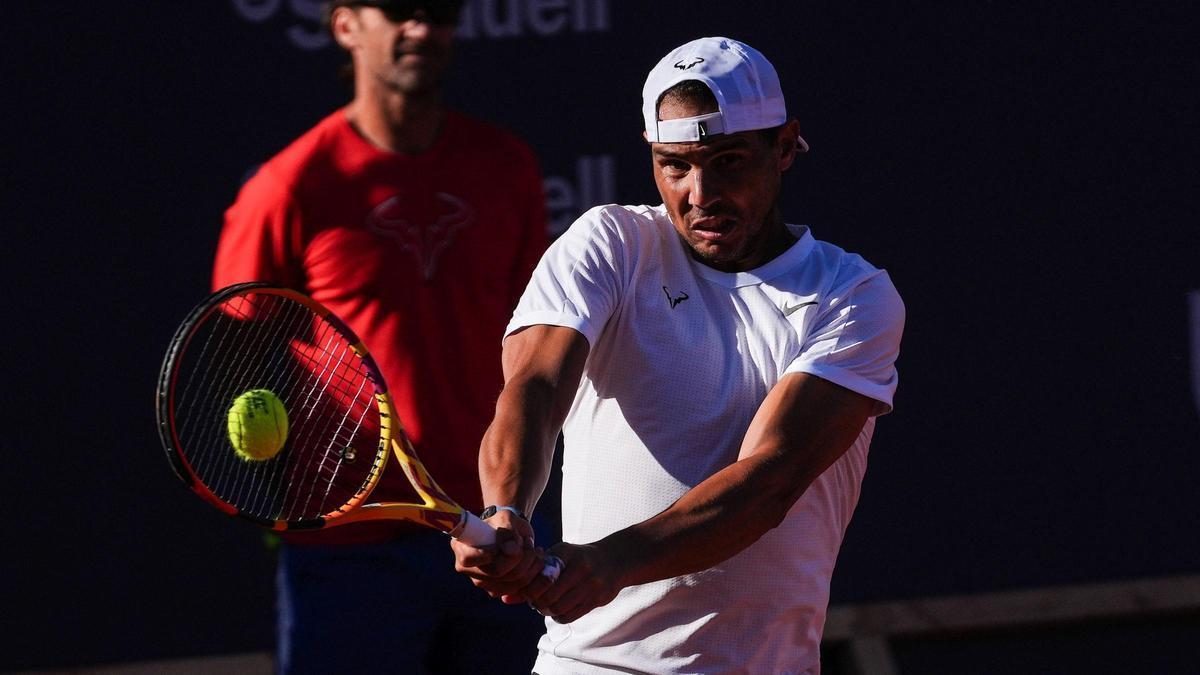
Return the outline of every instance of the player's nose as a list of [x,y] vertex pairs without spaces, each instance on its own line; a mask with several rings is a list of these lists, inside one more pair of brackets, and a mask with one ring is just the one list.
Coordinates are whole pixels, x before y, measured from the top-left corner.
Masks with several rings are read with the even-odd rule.
[[709,208],[720,200],[721,192],[719,182],[713,174],[703,169],[696,169],[691,173],[690,180],[688,202],[690,206],[701,208]]

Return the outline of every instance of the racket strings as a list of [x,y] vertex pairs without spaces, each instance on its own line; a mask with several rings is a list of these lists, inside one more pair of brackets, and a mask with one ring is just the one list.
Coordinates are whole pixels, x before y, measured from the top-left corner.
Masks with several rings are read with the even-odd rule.
[[[227,348],[230,336],[228,330],[214,330],[207,333],[201,351],[196,360],[205,364],[212,357],[220,360],[216,367],[222,370],[226,369],[228,360],[239,355],[234,350]],[[191,410],[197,405],[194,401],[210,400],[214,395],[213,389],[219,382],[212,378],[194,377],[196,378],[184,378],[184,386],[181,394],[177,396],[175,406],[177,410]],[[183,417],[180,424],[179,436],[191,439],[196,428],[201,425],[199,414]],[[208,448],[207,444],[201,444],[199,452],[193,456],[194,464],[205,460]],[[246,318],[238,310],[238,318]],[[210,357],[210,350],[216,356]],[[199,387],[202,391],[196,391]]]
[[[305,466],[315,466],[313,480],[306,482],[310,485],[309,502],[317,495],[317,486],[324,485],[325,489],[316,511],[323,514],[346,503],[361,493],[363,487],[374,479],[382,469],[382,461],[386,456],[386,449],[377,444],[373,447],[359,447],[365,440],[378,440],[380,425],[374,424],[374,433],[362,433],[371,413],[376,413],[374,387],[357,353],[343,342],[336,352],[329,348],[339,335],[326,325],[331,344],[324,349],[331,354],[329,361],[337,364],[322,377],[337,394],[336,398],[344,403],[340,420],[334,415],[328,415],[326,422],[326,443],[321,461]],[[364,480],[354,471],[348,480],[342,480],[342,472],[358,460],[364,462],[369,470]],[[353,367],[354,377],[346,377],[347,368]],[[344,491],[347,486],[357,487],[353,493]],[[314,397],[313,406],[319,405],[319,399]]]
[[[223,441],[228,429],[221,426],[221,409],[215,408],[213,422],[205,427],[208,435],[203,438],[201,447],[207,450],[207,456],[213,463],[213,475],[218,477],[212,486],[214,492],[231,503],[244,504],[251,510],[263,511],[270,493],[262,489],[254,489],[250,486],[262,486],[270,481],[261,478],[269,463],[255,463],[239,466],[242,462]],[[226,330],[238,342],[260,345],[277,345],[288,336],[301,328],[304,317],[298,313],[288,321],[254,321],[257,312],[266,308],[258,308],[245,296],[235,298],[223,308],[217,319],[229,324]],[[224,364],[224,369],[231,372],[246,372],[248,381],[263,382],[261,386],[273,391],[286,392],[286,385],[281,385],[278,379],[266,379],[265,373],[278,372],[287,367],[285,356],[279,349],[227,351],[228,357]],[[230,402],[245,389],[227,388],[217,393],[215,400]],[[246,502],[247,492],[258,496],[258,501]],[[244,470],[250,475],[242,477],[239,470]],[[271,463],[275,468],[281,463]]]
[[[241,462],[234,453],[222,450],[219,420],[207,428],[211,435],[202,446],[210,449],[210,453],[218,464],[215,475],[223,478],[215,484],[217,494],[228,494],[232,502],[249,504],[253,507],[261,509],[264,490],[251,487],[260,486],[269,481],[262,480],[262,473],[267,471],[265,463],[254,463],[245,468],[252,468],[250,480],[234,481],[236,462]],[[289,322],[257,322],[251,321],[255,314],[252,307],[247,311],[248,298],[240,296],[226,306],[220,317],[227,321],[237,320],[236,332],[256,344],[276,344],[287,335],[299,329],[304,316],[298,314]],[[287,367],[278,348],[264,353],[257,353],[247,350],[237,353],[229,367],[234,372],[247,372],[251,381],[267,382],[264,387],[273,391],[285,391],[287,387],[266,378],[265,374]],[[219,399],[232,401],[240,392],[235,391],[222,391]],[[257,501],[246,502],[247,493],[257,496]]]
[[[262,329],[265,324],[255,325],[245,320],[249,318],[237,305],[227,305],[224,311],[240,320],[231,323],[225,313],[216,315],[216,321],[225,325],[216,326],[207,335],[199,361],[203,363],[210,352],[214,357],[213,368],[219,372],[228,372],[240,366],[239,360],[247,358],[245,351],[237,351],[232,345],[248,341],[247,331],[257,328]],[[212,465],[226,458],[226,453],[217,453],[212,434],[216,428],[213,416],[217,411],[213,409],[207,409],[208,416],[198,414],[184,418],[180,437],[191,439],[197,434],[202,435],[193,446],[192,463],[194,468],[206,475],[210,474],[219,478],[210,488],[217,492],[223,491],[219,479],[225,474],[223,468]],[[178,399],[177,409],[184,410],[195,409],[204,402],[227,398],[224,384],[219,378],[189,378],[184,394]],[[194,394],[194,399],[188,394]]]
[[[198,478],[218,497],[247,515],[262,519],[296,521],[317,518],[356,499],[373,483],[387,455],[379,447],[377,431],[382,427],[375,401],[375,388],[364,361],[338,330],[301,303],[282,295],[252,290],[228,299],[202,319],[177,370],[175,426],[181,452]],[[232,401],[243,392],[264,387],[277,395],[288,411],[290,430],[282,452],[267,460],[249,461],[237,456],[228,438],[227,419]]]
[[[273,513],[274,501],[273,496],[277,494],[287,462],[263,462],[253,464],[255,480],[243,482],[236,498],[242,503],[250,504],[253,509],[265,513]],[[251,374],[254,379],[260,381],[267,381],[266,374],[272,372],[282,373],[280,377],[266,388],[286,392],[291,390],[302,377],[300,370],[287,356],[284,350],[277,347],[269,358],[260,359],[258,369]],[[306,318],[303,313],[296,312],[293,320],[281,325],[282,332],[270,338],[277,346],[290,336],[297,334],[304,325]],[[226,463],[237,461],[231,453],[225,452],[220,454]]]
[[[298,424],[292,421],[293,429],[289,431],[293,438],[290,448],[295,455],[289,462],[263,462],[257,467],[270,468],[270,474],[266,479],[252,485],[257,489],[252,492],[253,503],[268,504],[276,508],[269,513],[282,520],[282,504],[277,504],[276,495],[286,495],[290,485],[288,479],[294,467],[311,460],[303,453],[307,446],[306,430],[312,432],[312,424]],[[305,387],[307,378],[304,369],[300,368],[293,359],[282,355],[287,353],[281,347],[277,355],[283,360],[284,368],[277,368],[275,372],[280,372],[282,384],[277,384],[278,390],[288,392]],[[277,337],[279,345],[285,340],[294,341],[294,337],[311,319],[301,312],[296,312],[294,324],[289,324],[286,333]]]
[[[242,390],[237,378],[198,377],[205,385],[199,401],[213,404],[205,407],[205,415],[196,414],[190,421],[199,426],[200,436],[184,436],[196,440],[192,445],[193,467],[214,493],[229,502],[244,508],[249,505],[244,502],[242,487],[261,475],[262,465],[238,467],[239,460],[223,437],[228,433],[226,419],[228,411],[224,410]],[[277,382],[265,382],[261,376],[264,369],[278,365],[278,356],[261,349],[246,349],[245,345],[265,345],[279,340],[282,335],[296,327],[300,317],[294,317],[291,323],[280,321],[255,321],[255,305],[244,296],[236,296],[227,302],[213,316],[206,345],[213,344],[212,352],[218,356],[210,366],[213,373],[243,373],[246,381],[260,382],[260,386],[276,391],[279,387]],[[181,399],[176,409],[188,409],[190,402]]]
[[[293,340],[291,346],[309,345],[292,355],[303,355],[302,367],[293,368],[292,372],[308,375],[297,380],[303,384],[289,389],[302,391],[300,419],[292,445],[297,451],[293,462],[276,473],[273,486],[283,486],[284,501],[278,505],[276,519],[293,520],[313,517],[324,513],[330,496],[345,502],[364,486],[360,481],[343,487],[335,492],[336,483],[319,469],[332,461],[340,466],[344,463],[341,451],[334,457],[329,453],[333,442],[324,445],[316,439],[329,437],[338,438],[340,445],[348,445],[357,434],[357,428],[348,434],[345,426],[334,414],[317,414],[320,409],[330,407],[322,402],[334,390],[339,393],[339,398],[351,409],[355,403],[347,398],[340,384],[349,380],[341,369],[331,370],[326,363],[317,369],[312,364],[321,360],[312,353],[328,355],[327,361],[343,362],[350,348],[340,336],[318,321],[314,327],[318,332],[311,341]],[[322,495],[322,502],[314,502],[313,497],[318,494]],[[356,373],[358,379],[363,386],[368,382]],[[364,414],[370,408],[360,405]],[[302,488],[306,485],[310,487],[306,493]]]
[[[347,361],[356,362],[357,356],[329,325],[325,324],[320,328],[325,335],[318,335],[313,349],[301,350],[301,356],[312,365],[319,365],[318,374],[308,384],[301,404],[302,412],[309,421],[316,418],[316,409],[333,389],[340,399],[353,401],[352,405],[346,405],[340,419],[335,415],[323,415],[322,434],[313,438],[328,438],[323,446],[306,438],[300,441],[301,447],[311,447],[313,454],[309,461],[297,463],[296,468],[304,470],[297,482],[295,471],[288,486],[309,485],[308,493],[301,500],[302,490],[289,490],[296,498],[284,513],[284,519],[292,519],[298,508],[311,503],[319,497],[316,509],[319,513],[325,513],[326,505],[336,483],[337,469],[341,467],[362,425],[362,417],[372,409],[371,401],[362,397],[369,381],[363,372],[361,377],[348,377],[344,375]],[[336,495],[342,497],[337,504],[344,504],[353,496]],[[360,411],[355,419],[351,417],[356,404]],[[323,494],[318,495],[319,486],[325,487]],[[349,387],[354,387],[353,393],[347,397]],[[309,424],[306,429],[314,429],[317,425]]]

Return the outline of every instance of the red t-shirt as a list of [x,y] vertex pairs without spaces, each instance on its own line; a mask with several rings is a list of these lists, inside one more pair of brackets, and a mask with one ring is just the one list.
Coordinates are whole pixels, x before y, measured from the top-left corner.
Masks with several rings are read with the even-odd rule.
[[[456,501],[472,511],[481,508],[477,466],[478,445],[491,418],[502,382],[500,347],[505,325],[546,245],[545,208],[538,165],[530,149],[515,137],[491,125],[449,111],[435,146],[420,155],[396,154],[376,148],[355,132],[341,110],[326,118],[259,169],[227,211],[214,267],[213,288],[244,281],[270,281],[303,291],[338,315],[357,333],[379,364],[405,427],[431,474]],[[353,543],[385,540],[412,528],[401,523],[364,523],[286,535],[293,543]],[[371,501],[412,501],[412,491],[397,464],[391,461]]]

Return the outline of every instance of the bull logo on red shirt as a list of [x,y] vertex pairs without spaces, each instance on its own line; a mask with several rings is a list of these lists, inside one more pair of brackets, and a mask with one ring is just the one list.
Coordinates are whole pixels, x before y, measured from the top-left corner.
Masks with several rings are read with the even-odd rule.
[[434,194],[433,204],[417,204],[415,200],[394,196],[377,205],[368,215],[366,225],[369,231],[393,239],[404,250],[413,254],[425,280],[430,281],[435,274],[440,256],[451,244],[459,231],[475,223],[475,209],[461,198],[442,192]]

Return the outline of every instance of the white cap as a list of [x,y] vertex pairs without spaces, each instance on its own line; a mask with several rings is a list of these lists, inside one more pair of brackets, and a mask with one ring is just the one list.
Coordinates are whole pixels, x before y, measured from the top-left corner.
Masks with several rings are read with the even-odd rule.
[[[671,51],[651,70],[643,89],[642,109],[647,141],[665,143],[696,142],[713,135],[771,128],[784,124],[788,119],[783,95],[777,74],[773,66],[759,51],[737,40],[719,37],[708,37],[694,40]],[[719,106],[718,112],[688,118],[660,121],[657,114],[659,100],[665,91],[685,80],[697,80],[704,83],[713,93]],[[803,138],[797,138],[803,152],[809,149]]]

